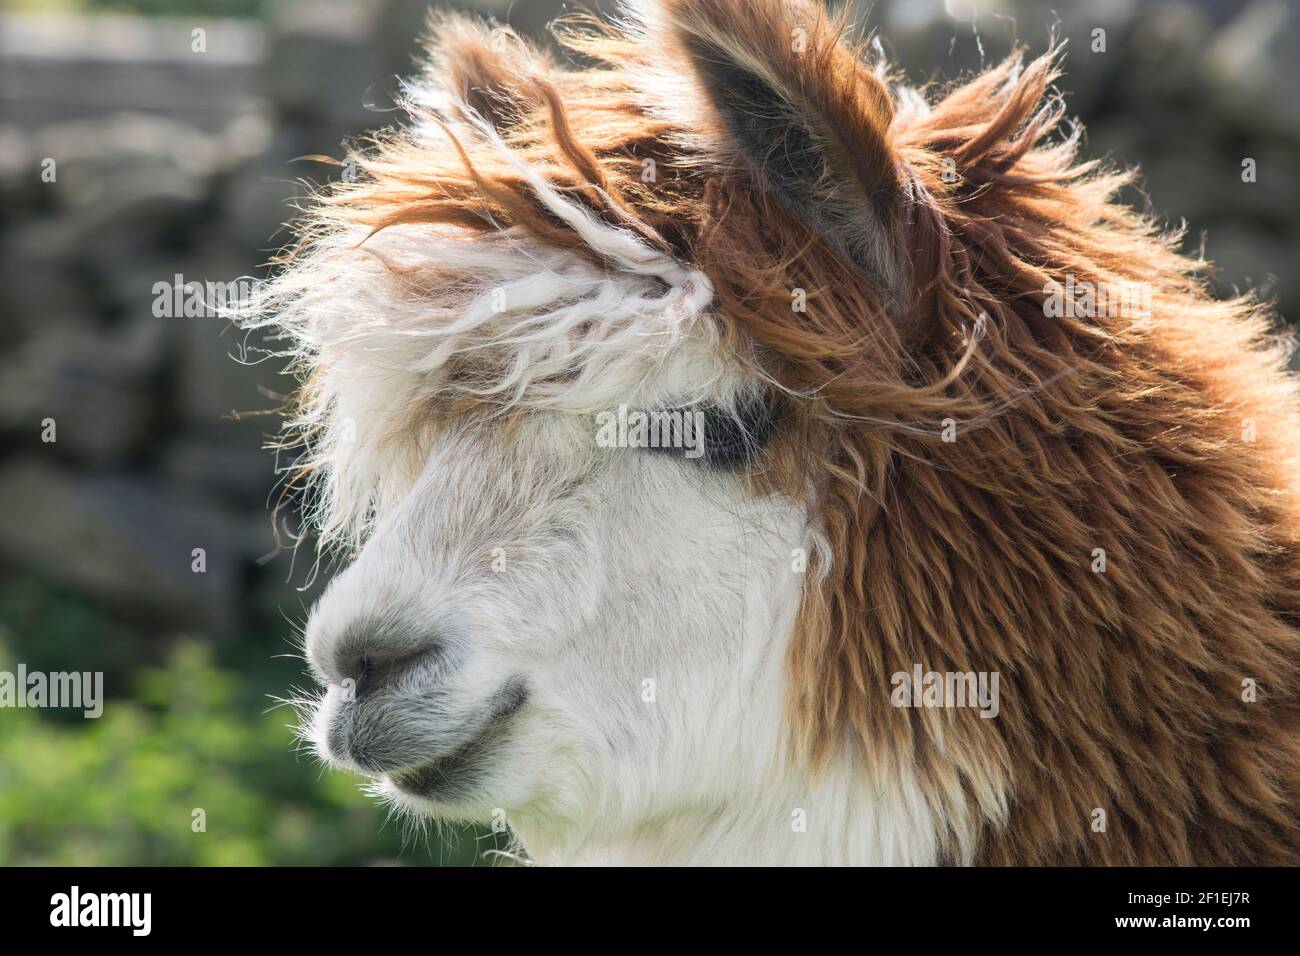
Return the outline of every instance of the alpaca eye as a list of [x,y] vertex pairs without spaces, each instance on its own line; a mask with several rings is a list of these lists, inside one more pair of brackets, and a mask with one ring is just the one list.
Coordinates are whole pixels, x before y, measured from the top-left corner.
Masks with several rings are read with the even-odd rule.
[[676,407],[648,414],[672,415],[675,421],[681,421],[680,430],[672,433],[680,439],[670,443],[650,444],[646,446],[652,451],[683,456],[688,460],[721,468],[739,467],[749,461],[765,448],[775,428],[775,417],[771,405],[762,398],[748,397],[740,400],[734,408],[726,409],[710,403]]
[[702,408],[704,427],[704,461],[719,467],[738,467],[750,461],[766,447],[775,428],[775,416],[771,405],[761,397],[742,398],[733,411],[710,405]]

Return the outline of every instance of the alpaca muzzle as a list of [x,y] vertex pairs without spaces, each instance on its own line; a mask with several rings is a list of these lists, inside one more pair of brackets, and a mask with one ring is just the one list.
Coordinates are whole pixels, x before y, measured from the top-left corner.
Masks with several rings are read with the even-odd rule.
[[369,776],[390,776],[401,786],[404,780],[411,789],[428,792],[435,783],[443,787],[471,770],[513,715],[523,708],[528,696],[522,681],[513,677],[486,693],[478,692],[479,682],[465,676],[463,663],[437,650],[381,658],[371,654],[357,655],[348,672],[351,676],[330,687],[317,716],[318,738],[325,756],[339,766]]

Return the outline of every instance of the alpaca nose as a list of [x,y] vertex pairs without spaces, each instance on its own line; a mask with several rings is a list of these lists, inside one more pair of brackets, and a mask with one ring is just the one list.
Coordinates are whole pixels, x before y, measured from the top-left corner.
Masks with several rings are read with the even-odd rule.
[[350,628],[334,653],[335,668],[345,692],[350,691],[353,698],[359,700],[395,683],[419,666],[433,663],[443,655],[442,643],[434,638],[414,638],[407,636],[399,641],[386,634],[383,628],[355,626]]

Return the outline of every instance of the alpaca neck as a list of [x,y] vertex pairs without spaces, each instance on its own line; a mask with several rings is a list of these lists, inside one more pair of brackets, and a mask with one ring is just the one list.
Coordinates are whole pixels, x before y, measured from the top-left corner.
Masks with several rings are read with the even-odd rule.
[[906,794],[919,792],[896,781],[886,786],[869,786],[861,774],[830,772],[811,788],[800,774],[765,793],[757,792],[749,800],[728,802],[713,808],[688,808],[643,822],[618,833],[554,843],[521,827],[520,837],[536,863],[559,865],[929,865],[938,862],[946,849],[939,844],[939,829],[926,803],[917,796],[909,801]]

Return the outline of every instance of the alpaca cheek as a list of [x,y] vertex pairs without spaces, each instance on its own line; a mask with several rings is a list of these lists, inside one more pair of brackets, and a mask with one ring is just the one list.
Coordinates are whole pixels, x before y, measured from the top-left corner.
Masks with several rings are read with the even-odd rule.
[[[579,636],[570,651],[570,679],[591,725],[599,728],[606,742],[602,758],[611,764],[604,777],[612,788],[620,781],[635,781],[636,791],[667,803],[704,797],[752,778],[754,767],[767,767],[776,755],[781,728],[781,708],[764,702],[782,700],[782,663],[802,591],[802,578],[785,558],[804,538],[806,519],[802,508],[791,502],[755,499],[720,482],[705,495],[689,464],[654,462],[647,466],[660,471],[659,497],[630,495],[623,521],[608,523],[602,543],[610,581],[599,627]],[[741,775],[737,755],[743,751],[754,757]],[[755,696],[754,687],[771,687],[771,694]]]

